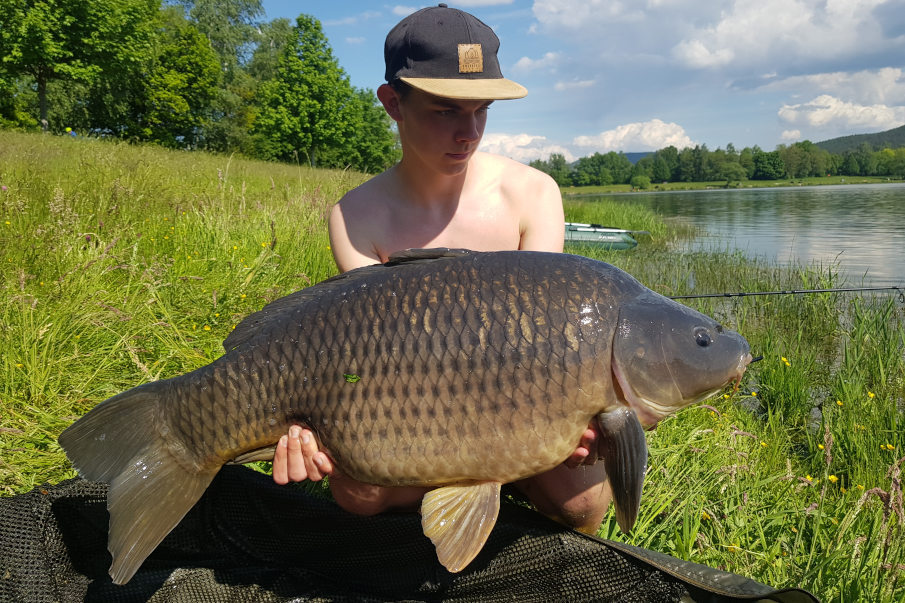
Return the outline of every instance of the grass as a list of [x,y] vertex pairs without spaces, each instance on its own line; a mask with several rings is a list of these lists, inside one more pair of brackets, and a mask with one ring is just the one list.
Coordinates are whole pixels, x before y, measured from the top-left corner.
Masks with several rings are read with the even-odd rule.
[[[96,403],[137,383],[181,373],[209,362],[222,353],[221,342],[239,319],[277,297],[334,273],[324,220],[329,206],[364,176],[96,141],[0,132],[0,495],[12,495],[74,475],[55,439],[63,428]],[[638,523],[629,537],[620,533],[612,516],[603,523],[602,535],[744,575],[777,587],[801,585],[829,601],[904,601],[905,550],[902,483],[905,443],[905,310],[898,297],[818,295],[703,299],[685,302],[744,334],[763,361],[752,366],[740,388],[665,420],[649,436],[651,460]],[[784,269],[731,252],[669,253],[665,243],[683,234],[647,210],[633,206],[568,199],[565,207],[569,220],[613,224],[652,232],[635,250],[603,253],[587,246],[572,249],[614,263],[664,295],[762,289],[816,288],[843,284],[831,266]]]

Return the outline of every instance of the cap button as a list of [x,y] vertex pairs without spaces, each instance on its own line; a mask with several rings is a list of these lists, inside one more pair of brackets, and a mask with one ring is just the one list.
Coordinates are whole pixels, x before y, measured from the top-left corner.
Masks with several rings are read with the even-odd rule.
[[438,7],[443,8],[448,8],[448,5],[445,3],[440,3],[439,2]]

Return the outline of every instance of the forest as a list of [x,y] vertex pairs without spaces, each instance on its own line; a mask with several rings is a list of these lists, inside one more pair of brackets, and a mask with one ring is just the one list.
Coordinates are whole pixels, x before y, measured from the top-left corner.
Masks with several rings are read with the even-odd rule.
[[115,138],[135,142],[152,142],[169,148],[237,153],[250,157],[299,163],[319,167],[350,168],[364,172],[377,173],[397,161],[399,153],[391,121],[371,90],[355,88],[338,63],[318,20],[302,13],[293,24],[284,18],[265,22],[261,0],[0,0],[0,128],[47,131],[58,134]]
[[631,184],[634,188],[647,189],[654,183],[671,182],[725,182],[729,184],[749,180],[775,180],[834,175],[857,176],[885,176],[896,179],[905,178],[905,147],[876,149],[867,142],[861,142],[856,148],[833,154],[809,140],[786,145],[779,145],[774,151],[765,151],[758,147],[747,147],[739,151],[730,143],[725,149],[709,150],[705,144],[679,149],[669,146],[643,157],[633,164],[625,154],[612,152],[583,157],[570,164],[562,154],[552,154],[548,160],[535,160],[531,165],[549,174],[562,186],[593,186],[619,184]]

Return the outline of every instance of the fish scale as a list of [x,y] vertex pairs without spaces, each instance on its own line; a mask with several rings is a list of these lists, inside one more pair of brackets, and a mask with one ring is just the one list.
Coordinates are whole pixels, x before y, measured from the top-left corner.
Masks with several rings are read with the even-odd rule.
[[[388,264],[355,270],[282,298],[243,320],[224,343],[227,353],[210,364],[185,375],[142,385],[101,403],[60,435],[60,442],[76,469],[87,478],[109,482],[111,576],[120,583],[129,579],[147,555],[191,507],[223,464],[272,458],[274,443],[295,423],[307,425],[343,472],[359,481],[384,486],[439,486],[421,501],[425,533],[436,544],[439,560],[452,571],[459,571],[477,554],[496,518],[500,486],[553,468],[573,452],[589,422],[598,423],[608,472],[628,472],[627,476],[613,475],[619,525],[634,522],[647,458],[639,417],[656,422],[664,412],[692,403],[741,375],[750,357],[745,340],[696,312],[652,292],[625,273],[605,263],[577,256],[529,252],[470,252],[463,250],[414,250],[393,257]],[[706,350],[694,341],[697,328],[711,333],[714,349]]]

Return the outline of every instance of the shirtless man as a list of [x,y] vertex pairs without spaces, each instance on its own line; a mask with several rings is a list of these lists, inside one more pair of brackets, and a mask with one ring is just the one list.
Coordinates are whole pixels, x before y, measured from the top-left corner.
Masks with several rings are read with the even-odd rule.
[[[492,100],[518,98],[526,94],[524,87],[502,77],[496,55],[499,41],[491,29],[471,15],[442,5],[417,12],[402,20],[387,36],[385,52],[387,83],[379,87],[376,94],[397,126],[404,155],[398,164],[346,194],[333,209],[329,221],[331,246],[338,268],[343,271],[386,261],[391,253],[408,248],[453,247],[487,251],[512,249],[563,252],[564,222],[561,195],[555,182],[546,174],[509,159],[477,151]],[[596,432],[590,425],[568,461],[548,472],[516,483],[516,487],[543,513],[571,527],[596,533],[612,499],[603,464],[597,463]],[[331,491],[338,504],[350,512],[367,515],[393,509],[417,509],[426,488],[408,487],[388,488],[359,483],[344,475],[318,447],[310,431],[294,425],[280,441],[274,457],[273,478],[278,484],[330,476]]]

